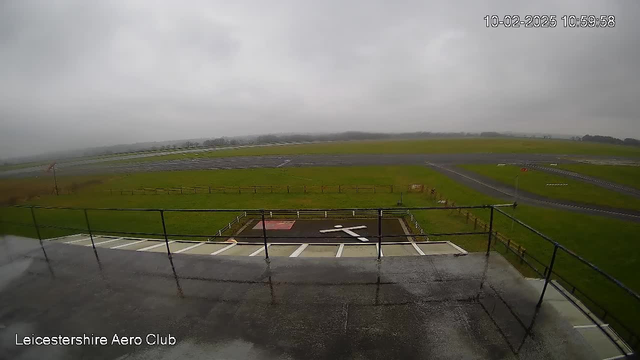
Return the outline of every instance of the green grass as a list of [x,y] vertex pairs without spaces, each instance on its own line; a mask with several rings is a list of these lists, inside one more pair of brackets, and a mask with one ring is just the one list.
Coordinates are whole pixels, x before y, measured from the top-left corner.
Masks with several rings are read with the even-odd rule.
[[357,141],[294,145],[272,146],[198,152],[199,153],[173,154],[126,160],[117,160],[113,162],[137,162],[187,159],[210,157],[276,155],[321,154],[404,154],[422,153],[439,154],[464,153],[532,153],[572,154],[640,157],[640,147],[557,140],[502,138],[462,138],[460,139],[434,139],[379,141]]
[[[596,185],[587,183],[574,179],[541,171],[530,169],[526,172],[522,172],[520,166],[473,165],[461,165],[462,168],[473,171],[481,175],[497,180],[504,184],[511,186],[515,186],[515,177],[518,176],[518,189],[554,199],[566,200],[586,204],[592,204],[625,209],[640,210],[640,199],[633,198],[620,193],[602,188]],[[553,183],[565,183],[569,186],[546,186]]]
[[640,166],[610,165],[578,164],[561,164],[556,167],[585,175],[590,176],[640,189]]
[[127,175],[110,176],[109,181],[97,186],[87,189],[89,191],[115,189],[131,189],[143,187],[213,186],[285,185],[402,185],[424,183],[423,167],[411,167],[381,166],[379,167],[318,167],[226,170],[205,170],[174,172],[135,173]]
[[[460,204],[488,204],[502,201],[485,196],[430,169],[419,166],[378,167],[296,168],[144,173],[104,178],[106,182],[86,189],[90,191],[112,187],[134,187],[189,186],[210,184],[231,185],[314,183],[319,184],[396,184],[421,183],[431,187]],[[635,290],[640,292],[640,278],[636,276],[639,266],[640,242],[635,241],[640,230],[640,224],[605,218],[520,205],[515,212],[516,216],[581,255]],[[280,208],[393,207],[400,194],[345,193],[340,194],[221,194],[112,196],[81,193],[77,195],[49,196],[30,201],[35,204],[57,206],[87,207],[158,208]],[[583,265],[560,253],[555,270],[609,309],[613,314],[626,319],[640,332],[640,315],[634,310],[638,306]],[[132,231],[161,233],[161,225],[158,213],[89,211],[93,230]],[[213,234],[237,214],[170,213],[166,214],[167,229],[169,233]],[[496,213],[495,228],[526,248],[528,253],[548,263],[553,246],[517,224],[512,228],[512,221]],[[414,211],[415,216],[427,232],[453,232],[473,230],[473,225],[465,223],[465,219],[455,211],[439,210],[435,211]],[[84,228],[85,222],[81,211],[42,209],[35,212],[40,224]],[[483,251],[486,247],[486,236],[449,236],[441,239],[453,241],[469,251]],[[29,209],[2,208],[0,214],[4,220],[31,223]],[[404,194],[405,206],[433,206],[436,202],[425,193]],[[5,224],[3,232],[35,237],[33,228]],[[43,229],[43,236],[48,237],[80,232],[76,230]],[[490,217],[488,211],[476,210],[475,214],[486,220]]]
[[13,170],[32,167],[40,166],[44,167],[49,165],[52,162],[44,161],[39,161],[41,162],[36,162],[20,163],[16,164],[0,165],[0,171],[4,171]]

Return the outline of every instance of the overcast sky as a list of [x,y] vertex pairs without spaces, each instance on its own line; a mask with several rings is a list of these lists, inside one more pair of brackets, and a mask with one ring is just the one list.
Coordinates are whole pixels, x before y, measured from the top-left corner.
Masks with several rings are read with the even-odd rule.
[[[147,141],[286,132],[391,131],[515,131],[605,135],[640,138],[640,2],[636,0],[523,1],[519,6],[514,0],[452,1],[436,5],[426,1],[349,0],[233,1],[90,1],[0,0],[0,158],[74,148]],[[556,29],[530,29],[485,28],[485,14],[546,14],[558,16]],[[565,14],[615,14],[615,29],[564,29],[560,17]]]

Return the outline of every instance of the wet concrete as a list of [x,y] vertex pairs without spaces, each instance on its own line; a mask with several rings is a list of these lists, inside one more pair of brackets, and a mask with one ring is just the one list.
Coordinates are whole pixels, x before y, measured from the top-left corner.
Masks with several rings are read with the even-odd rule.
[[[38,241],[6,237],[0,240],[0,335],[0,357],[15,359],[111,359],[115,358],[138,359],[212,358],[239,359],[430,359],[591,359],[596,355],[551,306],[544,305],[536,312],[537,293],[498,253],[462,256],[387,257],[378,262],[372,259],[333,259],[275,258],[268,264],[261,258],[204,256],[175,254],[171,262],[166,254],[92,248],[49,242],[42,249]],[[80,336],[84,333],[105,336],[111,341],[114,335],[141,336],[144,344],[138,346],[15,346],[15,336],[46,335]],[[176,344],[172,346],[150,346],[143,341],[148,333],[175,336]]]

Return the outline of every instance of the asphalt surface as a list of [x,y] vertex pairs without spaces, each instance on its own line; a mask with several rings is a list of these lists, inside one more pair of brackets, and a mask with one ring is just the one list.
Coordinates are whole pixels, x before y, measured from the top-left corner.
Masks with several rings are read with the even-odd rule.
[[624,209],[619,209],[589,204],[585,204],[549,198],[528,192],[519,190],[516,198],[514,187],[508,186],[500,182],[473,172],[451,166],[443,166],[430,163],[429,166],[433,169],[455,180],[489,196],[495,197],[510,202],[516,201],[520,204],[525,204],[542,207],[569,211],[591,215],[604,216],[612,218],[636,222],[640,222],[640,211],[636,211]]
[[[321,259],[277,258],[269,262],[251,257],[219,257],[175,254],[171,262],[165,254],[102,249],[96,253],[89,247],[50,243],[41,248],[36,240],[4,236],[0,241],[0,358],[13,359],[308,359],[595,359],[595,352],[547,301],[536,311],[537,291],[498,253],[461,256],[431,256],[373,259]],[[107,345],[55,346],[15,345],[32,336],[80,336],[84,335],[107,337]],[[130,337],[140,337],[140,345],[118,345],[113,343],[114,335]],[[174,345],[153,345],[154,340],[170,342],[173,337]]]
[[[365,238],[370,242],[377,242],[378,228],[378,219],[332,219],[330,220],[296,220],[290,230],[267,230],[267,234],[270,242],[283,243],[364,243],[356,238],[342,231],[338,231],[327,233],[320,233],[320,230],[336,230],[335,226],[339,225],[343,228],[366,226],[366,228],[351,230],[360,236]],[[387,236],[382,238],[382,241],[388,242],[408,241],[406,236],[397,237],[406,234],[397,218],[382,219],[381,228],[381,233]],[[262,242],[263,231],[261,226],[254,226],[262,222],[257,220],[253,220],[248,223],[245,229],[233,237],[239,241],[249,241]]]
[[535,165],[531,165],[530,167],[537,170],[544,171],[549,173],[571,178],[575,179],[608,189],[609,190],[620,192],[633,197],[640,198],[640,189],[630,187],[619,184],[596,178],[563,169],[544,166]]
[[[476,154],[355,154],[333,155],[287,155],[198,158],[186,160],[155,161],[132,163],[100,163],[99,158],[88,163],[81,162],[61,164],[57,167],[59,175],[77,175],[169,171],[268,168],[329,166],[420,165],[427,164],[438,171],[487,195],[510,201],[514,199],[513,189],[498,182],[474,173],[455,168],[459,164],[505,164],[526,165],[538,168],[553,163],[573,163],[580,157],[575,155],[474,153]],[[640,222],[640,212],[630,210],[583,204],[548,198],[521,191],[517,201],[521,203],[587,214]],[[572,176],[607,189],[620,192],[632,196],[640,196],[639,191],[585,176],[576,174]],[[0,177],[26,177],[41,176],[43,173],[41,167],[0,172]],[[602,156],[588,156],[589,160],[608,161],[618,161],[621,159]],[[182,152],[193,152],[197,150],[186,150]]]
[[[82,163],[67,163],[59,164],[56,168],[59,175],[77,175],[119,173],[162,171],[199,170],[266,168],[291,167],[328,166],[404,165],[423,165],[426,161],[444,165],[463,164],[480,164],[503,163],[515,164],[530,163],[547,163],[554,162],[558,163],[573,162],[567,156],[544,154],[507,154],[479,153],[477,154],[355,154],[333,155],[294,155],[248,156],[199,158],[180,160],[151,161],[124,163],[101,163],[93,160],[90,164]],[[0,177],[27,177],[43,175],[43,167],[36,168],[20,169],[0,172]]]

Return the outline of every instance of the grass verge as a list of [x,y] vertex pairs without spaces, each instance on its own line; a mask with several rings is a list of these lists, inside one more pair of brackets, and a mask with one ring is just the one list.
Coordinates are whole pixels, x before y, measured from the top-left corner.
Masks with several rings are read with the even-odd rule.
[[[520,166],[472,165],[461,165],[461,167],[510,186],[515,186],[515,180],[517,175],[519,189],[524,191],[554,199],[566,200],[578,203],[599,205],[623,209],[640,210],[640,200],[620,193],[602,188],[598,186],[563,176],[530,169],[526,172],[522,172]],[[553,186],[548,184],[568,184],[565,186]]]
[[556,167],[563,169],[605,180],[640,189],[640,166],[610,165],[577,164],[561,164]]
[[[277,185],[296,181],[319,184],[342,183],[396,184],[421,183],[434,188],[457,203],[468,205],[497,203],[501,201],[483,195],[428,168],[419,166],[389,166],[391,167],[306,168],[201,171],[142,174],[102,178],[103,183],[88,187],[86,192],[111,186],[152,187],[180,185],[193,186],[212,182],[222,185],[231,185],[256,183]],[[640,224],[605,218],[520,205],[515,212],[516,216],[581,255],[635,290],[640,291],[640,279],[636,276],[639,266],[640,243],[635,240],[640,230]],[[399,199],[399,194],[350,193],[346,194],[218,194],[117,196],[80,194],[45,197],[30,200],[32,204],[55,206],[88,207],[151,208],[275,208],[393,207]],[[635,311],[637,305],[610,288],[608,283],[569,259],[559,258],[556,267],[556,271],[618,317],[627,319],[640,333],[640,315]],[[90,220],[94,230],[128,231],[160,233],[162,229],[158,213],[90,211]],[[176,233],[211,235],[238,214],[223,214],[166,213],[167,232]],[[528,253],[546,263],[550,260],[552,246],[534,234],[503,217],[496,214],[494,228],[525,247]],[[472,231],[474,227],[454,210],[413,211],[416,218],[428,233]],[[40,225],[74,227],[84,230],[86,225],[82,211],[62,210],[35,210]],[[486,236],[446,236],[437,239],[453,241],[469,251],[483,251],[486,247]],[[1,208],[0,215],[4,221],[31,223],[31,215],[28,209]],[[404,194],[404,205],[409,206],[430,206],[438,204],[426,193]],[[3,224],[2,232],[35,237],[35,231],[30,225],[22,226]],[[50,237],[79,232],[68,230],[45,228],[42,236]],[[473,213],[488,222],[489,212],[478,210]]]

